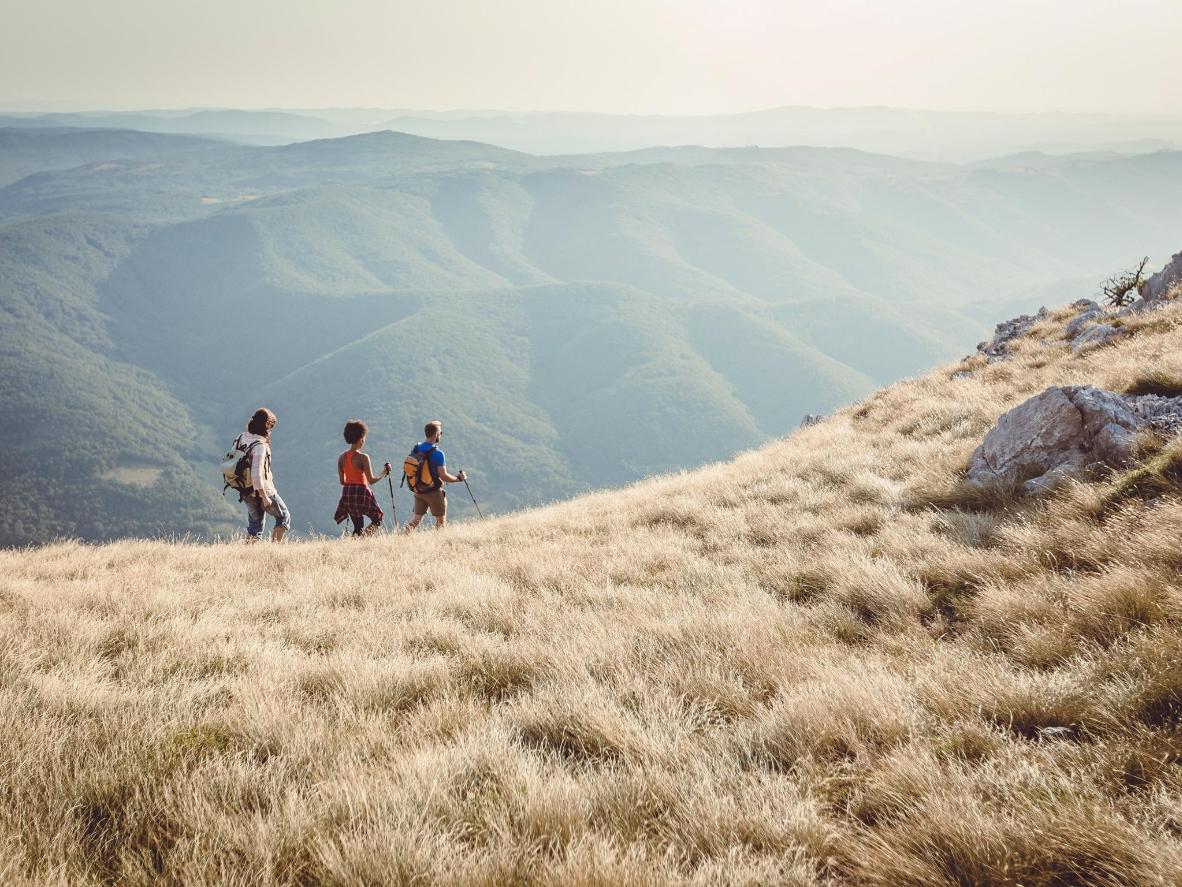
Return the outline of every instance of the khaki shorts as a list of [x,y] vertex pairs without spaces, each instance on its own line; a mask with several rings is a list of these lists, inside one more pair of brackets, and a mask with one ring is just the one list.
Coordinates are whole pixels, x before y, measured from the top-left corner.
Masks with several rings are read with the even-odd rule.
[[433,517],[440,518],[445,517],[447,508],[446,494],[443,488],[430,493],[414,495],[414,515],[422,517],[430,510]]

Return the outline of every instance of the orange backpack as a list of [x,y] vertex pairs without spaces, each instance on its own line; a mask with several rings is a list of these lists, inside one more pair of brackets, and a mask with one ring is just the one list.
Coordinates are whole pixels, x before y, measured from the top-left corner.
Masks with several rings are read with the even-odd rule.
[[430,457],[439,448],[432,446],[429,450],[420,452],[417,447],[404,459],[403,468],[403,482],[414,492],[420,494],[430,493],[440,488],[441,484],[434,468],[430,463]]

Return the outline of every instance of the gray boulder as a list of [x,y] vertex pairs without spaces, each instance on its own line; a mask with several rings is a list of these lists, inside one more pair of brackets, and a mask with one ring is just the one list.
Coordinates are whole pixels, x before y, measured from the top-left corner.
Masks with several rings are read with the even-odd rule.
[[1024,483],[1026,491],[1035,494],[1051,489],[1068,477],[1079,476],[1091,465],[1123,466],[1132,459],[1138,435],[1147,429],[1167,433],[1182,433],[1182,397],[1130,396],[1086,386],[1052,387],[1005,413],[986,435],[970,460],[968,482],[980,485],[998,482]]
[[1046,495],[1052,492],[1059,486],[1069,480],[1079,478],[1080,470],[1075,464],[1065,463],[1054,468],[1044,474],[1023,483],[1024,492],[1028,495],[1037,497]]
[[1093,300],[1080,300],[1070,306],[1078,312],[1065,324],[1064,335],[1070,342],[1073,353],[1078,354],[1086,350],[1104,345],[1124,335],[1122,331],[1108,322],[1109,312]]
[[824,421],[825,417],[823,414],[812,414],[810,413],[803,416],[799,427],[804,428],[817,425]]
[[1148,300],[1142,299],[1138,300],[1116,312],[1118,317],[1126,317],[1133,315],[1157,311],[1166,308],[1172,304],[1169,300],[1161,299]]
[[1122,333],[1119,329],[1109,324],[1097,324],[1076,335],[1071,342],[1072,353],[1076,354],[1089,349],[1101,346],[1121,337]]
[[1091,307],[1078,314],[1066,324],[1064,333],[1067,338],[1073,339],[1082,334],[1087,326],[1105,317],[1106,313],[1101,307],[1093,302]]
[[1042,475],[1063,464],[1079,462],[1082,466],[1082,455],[1078,449],[1083,427],[1082,415],[1062,388],[1050,388],[1004,414],[984,438],[972,457],[968,472],[968,481],[981,484],[1003,480],[1024,480]]
[[1143,286],[1141,292],[1142,300],[1148,302],[1165,299],[1174,285],[1182,285],[1182,252],[1174,255],[1170,261],[1163,268],[1148,279]]
[[1015,340],[1021,337],[1036,323],[1049,315],[1049,310],[1042,306],[1036,315],[1023,315],[1000,323],[996,325],[993,337],[989,340],[978,344],[977,351],[986,357],[990,363],[1005,359],[1009,356],[1010,344]]

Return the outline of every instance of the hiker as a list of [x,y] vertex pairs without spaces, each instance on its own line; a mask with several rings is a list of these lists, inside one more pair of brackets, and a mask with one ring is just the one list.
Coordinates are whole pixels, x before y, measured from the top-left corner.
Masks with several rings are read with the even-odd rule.
[[[349,419],[344,426],[343,437],[350,447],[338,457],[338,477],[343,489],[334,517],[335,523],[340,524],[348,517],[353,524],[353,537],[372,535],[380,529],[384,516],[369,485],[391,474],[391,465],[387,461],[380,475],[373,475],[370,457],[362,451],[368,435],[368,427],[361,420]],[[363,530],[365,516],[370,516],[371,524]]]
[[441,530],[445,526],[447,506],[444,484],[462,482],[468,478],[463,469],[456,475],[452,475],[445,469],[445,455],[438,445],[442,434],[442,424],[440,420],[434,420],[424,425],[425,440],[414,447],[404,464],[404,469],[414,495],[414,515],[404,528],[405,533],[413,533],[429,509],[436,520],[436,528]]
[[234,445],[236,449],[249,453],[250,477],[250,487],[239,491],[241,499],[246,504],[248,513],[247,529],[248,541],[258,541],[264,528],[265,515],[269,514],[276,520],[271,541],[281,542],[291,523],[290,512],[276,490],[271,468],[271,453],[270,440],[271,432],[277,423],[276,415],[268,408],[258,408],[247,424],[247,431],[239,436]]

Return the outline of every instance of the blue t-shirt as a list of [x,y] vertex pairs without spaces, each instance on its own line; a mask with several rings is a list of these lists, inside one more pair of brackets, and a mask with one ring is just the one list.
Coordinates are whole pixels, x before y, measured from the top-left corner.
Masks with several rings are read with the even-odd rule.
[[[436,447],[435,451],[430,455],[429,460],[431,466],[437,471],[445,466],[445,457],[443,451]],[[415,452],[420,454],[428,452],[434,445],[428,442],[422,442],[415,446]]]

